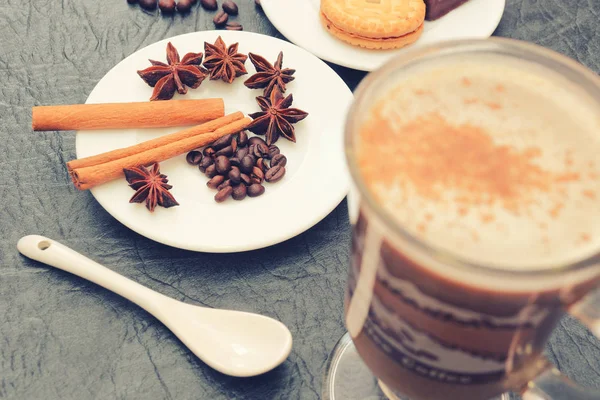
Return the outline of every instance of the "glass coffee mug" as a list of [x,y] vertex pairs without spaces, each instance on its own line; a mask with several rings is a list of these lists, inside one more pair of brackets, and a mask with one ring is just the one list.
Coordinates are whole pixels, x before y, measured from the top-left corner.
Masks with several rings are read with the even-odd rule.
[[557,321],[566,311],[574,315],[600,336],[600,157],[600,80],[596,74],[571,60],[541,47],[507,39],[450,42],[406,52],[363,80],[347,120],[345,149],[353,183],[349,204],[353,231],[352,250],[345,305],[345,320],[348,334],[341,339],[330,358],[323,393],[325,399],[487,400],[508,392],[521,392],[525,399],[585,400],[600,399],[600,394],[581,389],[557,372],[541,354]]

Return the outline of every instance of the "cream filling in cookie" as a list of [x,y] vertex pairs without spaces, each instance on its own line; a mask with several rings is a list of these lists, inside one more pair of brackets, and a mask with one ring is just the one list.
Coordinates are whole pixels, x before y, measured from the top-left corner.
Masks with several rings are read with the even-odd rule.
[[401,39],[409,36],[414,34],[418,32],[423,28],[423,23],[413,31],[399,36],[393,36],[376,38],[359,35],[351,32],[345,31],[339,27],[328,18],[325,14],[321,12],[321,16],[328,25],[330,25],[339,32],[352,37],[360,39],[374,42],[391,41]]

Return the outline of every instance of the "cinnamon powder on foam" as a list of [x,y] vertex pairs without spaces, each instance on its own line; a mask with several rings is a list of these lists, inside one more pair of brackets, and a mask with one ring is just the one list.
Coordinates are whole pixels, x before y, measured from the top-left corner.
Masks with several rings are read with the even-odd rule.
[[[520,149],[511,146],[496,144],[490,135],[483,128],[469,124],[453,125],[437,114],[424,115],[407,123],[396,122],[375,112],[361,130],[361,148],[358,161],[363,177],[368,184],[398,185],[404,190],[408,186],[423,199],[436,202],[447,202],[447,193],[452,193],[460,215],[466,215],[474,208],[499,205],[511,213],[519,214],[532,204],[540,193],[560,194],[555,187],[581,180],[580,174],[566,169],[562,171],[552,171],[542,168],[536,161],[543,153],[537,146]],[[561,196],[557,196],[553,207],[548,212],[550,216],[556,218],[563,207]],[[492,212],[481,213],[481,222],[486,223],[495,220]],[[425,225],[421,224],[419,230],[425,230]]]

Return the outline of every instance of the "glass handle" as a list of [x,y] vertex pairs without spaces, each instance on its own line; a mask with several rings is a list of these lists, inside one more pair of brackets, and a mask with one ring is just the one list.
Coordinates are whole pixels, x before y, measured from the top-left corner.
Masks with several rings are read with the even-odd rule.
[[[523,400],[596,400],[600,399],[600,391],[582,388],[578,385],[562,374],[555,368],[550,368],[542,372],[539,376],[529,383],[522,394]],[[592,331],[593,334],[600,338],[600,289],[598,289],[589,294],[569,309],[569,313],[577,318]]]

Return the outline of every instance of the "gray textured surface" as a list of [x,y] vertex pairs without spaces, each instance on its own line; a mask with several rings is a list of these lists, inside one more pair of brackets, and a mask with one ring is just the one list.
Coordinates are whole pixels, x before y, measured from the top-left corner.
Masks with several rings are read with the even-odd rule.
[[[1,0],[0,9],[0,232],[0,398],[15,399],[276,399],[318,399],[327,355],[344,331],[341,315],[350,234],[344,203],[313,229],[287,242],[268,249],[237,255],[198,254],[169,248],[139,236],[118,223],[97,204],[90,194],[74,191],[65,172],[64,161],[74,157],[74,134],[32,133],[30,127],[31,105],[82,103],[98,80],[124,57],[153,42],[182,33],[212,28],[212,15],[198,10],[185,17],[166,18],[128,6],[124,0]],[[191,303],[254,311],[277,317],[290,327],[295,339],[293,354],[278,370],[254,379],[232,379],[210,370],[185,349],[160,323],[132,304],[107,291],[69,275],[22,258],[14,247],[20,236],[32,233],[47,235],[160,292]],[[600,1],[594,0],[510,0],[497,34],[532,41],[569,55],[598,72],[600,68]],[[600,342],[573,319],[563,319],[548,347],[549,356],[561,370],[583,384],[600,388]],[[239,1],[241,21],[246,30],[280,36],[250,0]],[[334,67],[353,89],[363,73]]]

